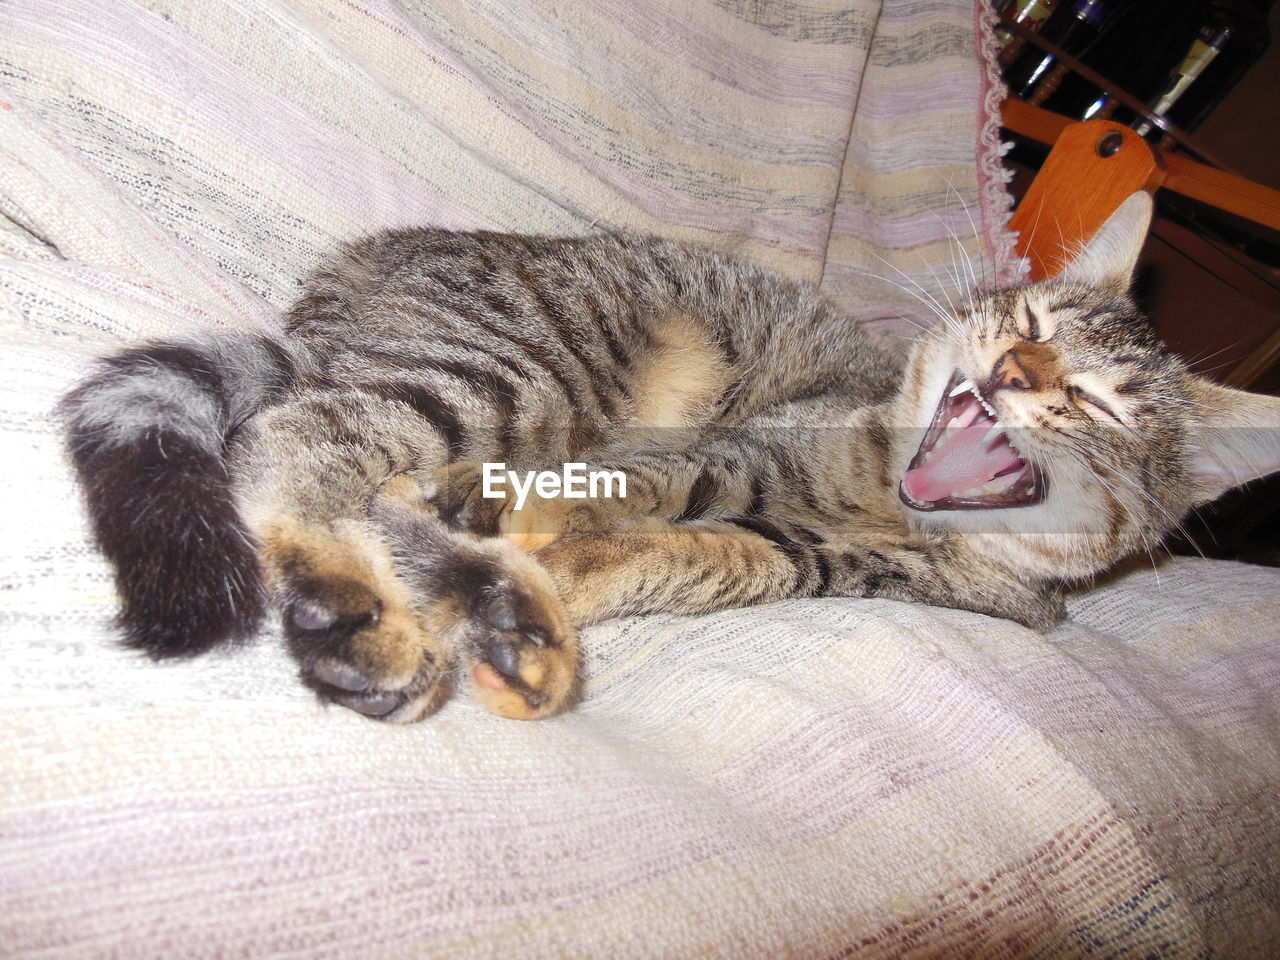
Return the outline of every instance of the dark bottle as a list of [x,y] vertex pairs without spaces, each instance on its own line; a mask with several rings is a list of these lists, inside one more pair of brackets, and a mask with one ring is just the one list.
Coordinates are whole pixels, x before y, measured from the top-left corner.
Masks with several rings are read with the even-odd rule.
[[[1075,0],[1068,6],[1059,8],[1041,27],[1040,34],[1068,53],[1076,54],[1087,48],[1097,37],[1114,5],[1103,0]],[[1065,65],[1058,64],[1055,55],[1029,44],[1006,71],[1005,78],[1011,94],[1033,103],[1041,103],[1055,90],[1067,73]]]
[[[1272,4],[1259,0],[1210,0],[1189,43],[1184,43],[1182,54],[1157,91],[1146,99],[1151,112],[1164,117],[1177,127],[1187,131],[1195,130],[1267,49],[1270,39],[1266,10]],[[1133,125],[1144,136],[1154,136],[1154,126],[1144,119]]]
[[[1002,4],[997,4],[997,12],[1003,17],[1034,31],[1039,31],[1058,5],[1059,0],[1007,0]],[[1026,46],[1026,40],[997,26],[995,31],[1002,45],[999,61],[1002,67],[1006,67],[1016,59]]]
[[[1065,76],[1060,85],[1042,100],[1042,105],[1057,113],[1077,119],[1108,118],[1119,106],[1118,101],[1107,94],[1119,88],[1143,103],[1151,98],[1170,71],[1184,56],[1187,36],[1194,33],[1210,0],[1138,0],[1119,5],[1097,38],[1077,55],[1078,59],[1108,82],[1102,88],[1074,72]],[[1133,118],[1133,113],[1120,108],[1118,118]]]

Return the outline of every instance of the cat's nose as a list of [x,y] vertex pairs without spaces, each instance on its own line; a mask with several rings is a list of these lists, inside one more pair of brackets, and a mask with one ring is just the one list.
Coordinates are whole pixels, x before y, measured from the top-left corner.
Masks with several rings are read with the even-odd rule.
[[1024,390],[1037,388],[1038,382],[1034,373],[1019,357],[1015,349],[1010,349],[997,361],[987,384],[988,395],[1000,389]]

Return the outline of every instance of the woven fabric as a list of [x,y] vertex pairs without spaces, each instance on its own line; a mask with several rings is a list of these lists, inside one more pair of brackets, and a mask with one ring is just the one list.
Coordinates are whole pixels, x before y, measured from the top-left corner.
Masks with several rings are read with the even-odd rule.
[[883,601],[800,601],[694,619],[658,616],[608,624],[586,632],[586,699],[574,713],[531,725],[497,719],[461,698],[421,725],[394,728],[317,704],[298,683],[277,636],[194,662],[153,664],[113,644],[111,574],[91,545],[50,409],[93,357],[137,338],[214,328],[272,329],[301,277],[338,241],[383,226],[423,223],[568,233],[620,226],[700,241],[814,281],[864,321],[891,333],[930,319],[906,288],[953,296],[965,261],[987,279],[1018,275],[1005,233],[986,5],[965,0],[571,0],[5,0],[0,9],[0,447],[7,483],[0,529],[0,953],[21,957],[853,957],[1267,956],[1279,954],[1280,578],[1265,568],[1185,560],[1130,573],[1071,603],[1071,619],[1049,637],[976,615]]

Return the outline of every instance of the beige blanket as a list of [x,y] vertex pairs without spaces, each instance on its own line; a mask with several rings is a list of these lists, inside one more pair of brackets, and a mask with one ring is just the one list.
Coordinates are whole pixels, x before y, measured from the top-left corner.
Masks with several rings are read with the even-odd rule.
[[579,233],[618,225],[701,241],[818,282],[857,316],[891,333],[930,320],[929,296],[942,303],[968,280],[1017,276],[1005,233],[990,53],[979,49],[985,3],[941,0],[4,0],[0,5],[0,447],[6,482],[0,548],[0,955],[27,957],[1060,957],[1280,956],[1280,576],[1263,568],[1190,560],[1139,570],[1071,603],[1072,619],[1049,637],[975,615],[882,601],[801,601],[695,619],[656,617],[604,625],[586,635],[586,702],[572,714],[534,725],[496,719],[462,699],[416,727],[388,727],[318,705],[299,685],[274,633],[247,649],[188,663],[154,665],[113,645],[111,574],[90,543],[49,410],[91,357],[135,338],[213,327],[273,327],[302,275],[337,241],[385,225],[423,223]]

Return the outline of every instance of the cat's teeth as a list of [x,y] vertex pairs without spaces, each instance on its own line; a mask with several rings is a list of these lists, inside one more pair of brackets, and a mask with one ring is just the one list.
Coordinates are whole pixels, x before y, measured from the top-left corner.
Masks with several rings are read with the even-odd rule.
[[964,379],[950,392],[949,397],[953,398],[966,391],[971,391],[975,390],[975,385],[970,379]]
[[975,395],[982,406],[992,418],[997,418],[996,412],[990,404],[979,395],[975,391]]
[[959,492],[957,496],[964,497],[977,497],[983,495],[983,490],[977,487],[971,487]]
[[989,443],[995,438],[1003,435],[1004,431],[1003,425],[997,420],[987,432],[984,438],[984,442]]

